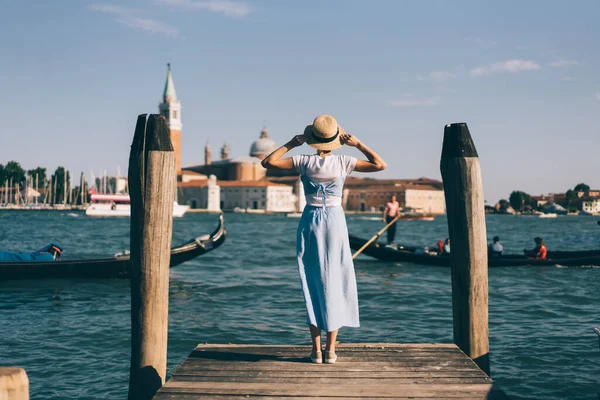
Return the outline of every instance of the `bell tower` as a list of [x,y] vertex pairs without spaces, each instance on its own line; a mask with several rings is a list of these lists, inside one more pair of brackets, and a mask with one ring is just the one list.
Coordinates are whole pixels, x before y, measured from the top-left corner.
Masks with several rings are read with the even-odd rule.
[[182,173],[181,166],[181,130],[182,126],[181,119],[181,104],[177,98],[176,92],[172,76],[171,67],[168,63],[168,71],[163,94],[163,102],[159,104],[159,111],[161,115],[164,115],[167,121],[170,132],[170,136],[175,154],[176,162],[176,172],[179,177]]

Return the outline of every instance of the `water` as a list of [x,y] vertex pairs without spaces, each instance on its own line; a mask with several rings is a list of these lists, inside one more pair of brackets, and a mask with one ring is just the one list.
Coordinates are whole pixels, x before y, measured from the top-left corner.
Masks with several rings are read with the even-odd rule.
[[[308,344],[309,338],[305,323],[305,312],[294,258],[296,219],[266,215],[226,214],[228,237],[223,247],[171,270],[168,358],[168,374],[172,373],[198,343]],[[31,380],[31,399],[125,399],[127,394],[130,353],[130,297],[128,280],[49,280],[0,283],[0,365],[24,366]],[[490,351],[493,378],[513,399],[598,399],[600,360],[597,337],[591,326],[600,325],[600,297],[598,293],[600,268],[516,267],[489,270]],[[356,263],[362,328],[341,330],[340,342],[452,342],[452,322],[450,270],[445,268],[379,262],[361,255]],[[16,250],[35,249],[54,239],[65,248],[64,258],[107,256],[128,249],[129,222],[125,219],[89,219],[79,213],[77,218],[60,212],[4,212],[0,212],[0,248]],[[600,247],[600,229],[595,218],[561,217],[554,220],[511,216],[489,216],[488,236],[499,235],[507,252],[533,247],[532,237],[543,235],[550,249],[588,249]],[[401,221],[398,228],[398,240],[410,244],[432,244],[447,236],[446,219],[442,216],[434,221]],[[190,214],[174,222],[174,244],[213,230],[217,223],[215,215]],[[382,227],[381,223],[367,216],[348,216],[349,231],[368,237]]]

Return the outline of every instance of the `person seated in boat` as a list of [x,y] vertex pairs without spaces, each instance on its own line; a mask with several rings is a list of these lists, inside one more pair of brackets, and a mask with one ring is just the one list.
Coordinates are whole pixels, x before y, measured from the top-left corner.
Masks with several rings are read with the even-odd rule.
[[494,236],[493,241],[494,242],[490,244],[488,248],[488,252],[489,256],[494,257],[502,256],[503,252],[503,246],[500,242],[500,240],[498,236]]
[[[387,203],[383,213],[383,221],[386,225],[393,221],[397,217],[401,215],[399,209],[400,207],[395,195],[393,195],[389,203]],[[387,229],[387,245],[393,245],[396,233],[396,221]]]
[[32,252],[14,252],[0,251],[0,261],[7,262],[20,262],[43,261],[58,261],[62,253],[62,247],[55,243],[51,243],[36,251]]
[[547,257],[547,249],[544,242],[543,238],[537,236],[534,240],[536,244],[536,246],[534,249],[530,250],[525,249],[524,254],[529,257],[532,258],[539,260],[545,260]]
[[451,253],[450,243],[450,239],[448,238],[447,237],[444,243],[442,256],[443,255],[450,255]]
[[437,243],[438,253],[440,255],[442,255],[444,251],[444,242],[443,240],[439,240]]

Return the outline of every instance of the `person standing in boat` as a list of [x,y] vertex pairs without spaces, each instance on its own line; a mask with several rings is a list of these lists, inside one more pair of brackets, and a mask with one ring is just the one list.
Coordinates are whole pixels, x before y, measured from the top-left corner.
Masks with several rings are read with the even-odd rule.
[[[383,214],[383,222],[387,225],[396,218],[400,216],[400,207],[395,195],[393,195],[390,202],[387,203]],[[394,242],[397,227],[396,226],[396,222],[392,223],[387,230],[387,245],[392,245]]]
[[[344,181],[352,171],[365,172],[376,172],[386,168],[386,164],[381,157],[354,136],[347,133],[331,115],[319,115],[305,129],[303,135],[297,135],[262,161],[262,165],[269,169],[294,170],[299,173],[304,187],[306,203],[297,231],[297,261],[307,313],[307,318],[313,346],[310,358],[313,363],[334,363],[337,359],[335,347],[338,330],[342,327],[359,327],[359,309],[355,274],[344,211],[341,204]],[[317,149],[317,153],[312,155],[297,155],[290,158],[281,158],[290,150],[305,143]],[[363,153],[367,160],[359,160],[355,157],[331,154],[344,145],[354,147]],[[327,332],[327,339],[323,358],[321,343],[321,331]]]

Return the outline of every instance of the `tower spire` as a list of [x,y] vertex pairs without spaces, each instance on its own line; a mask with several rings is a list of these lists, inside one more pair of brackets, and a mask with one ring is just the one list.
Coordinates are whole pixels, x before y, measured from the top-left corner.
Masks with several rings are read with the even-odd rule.
[[167,77],[164,90],[163,95],[164,102],[168,102],[171,100],[176,100],[177,98],[176,92],[172,76],[171,67],[170,62],[166,65],[168,66],[168,70]]

